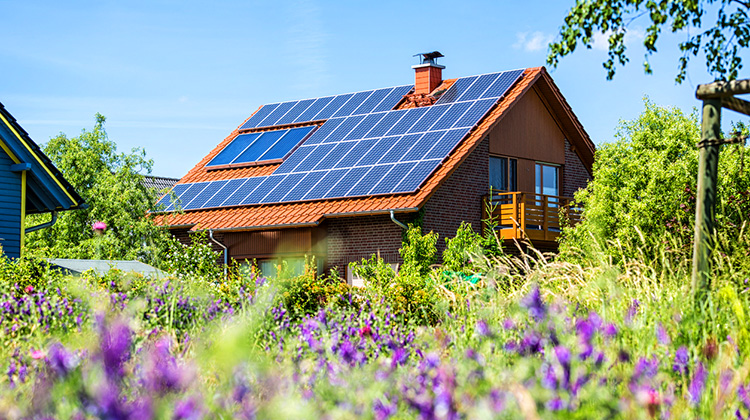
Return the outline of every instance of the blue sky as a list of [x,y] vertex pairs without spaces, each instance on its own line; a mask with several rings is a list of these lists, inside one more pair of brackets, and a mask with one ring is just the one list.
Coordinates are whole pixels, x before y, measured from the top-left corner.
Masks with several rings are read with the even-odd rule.
[[[443,52],[444,78],[449,78],[544,65],[548,44],[555,36],[573,0],[479,1],[414,1],[342,2],[307,0],[279,1],[127,1],[68,2],[0,0],[3,22],[3,41],[0,46],[0,100],[39,144],[62,132],[72,137],[93,126],[96,111],[107,117],[106,130],[121,152],[141,146],[154,161],[155,175],[181,177],[257,108],[264,103],[307,98],[413,83],[414,53],[436,50]],[[655,75],[644,75],[641,64],[644,57],[640,43],[646,22],[634,21],[628,35],[631,63],[618,71],[614,81],[607,81],[601,63],[606,57],[606,40],[602,36],[591,50],[580,50],[565,59],[550,73],[595,143],[612,142],[618,121],[633,119],[642,111],[644,95],[660,105],[678,107],[689,113],[699,103],[694,97],[696,85],[712,81],[700,57],[691,63],[687,82],[675,86],[678,53],[676,43],[685,35],[664,35],[659,52],[650,59]],[[727,110],[724,120],[748,120]]]

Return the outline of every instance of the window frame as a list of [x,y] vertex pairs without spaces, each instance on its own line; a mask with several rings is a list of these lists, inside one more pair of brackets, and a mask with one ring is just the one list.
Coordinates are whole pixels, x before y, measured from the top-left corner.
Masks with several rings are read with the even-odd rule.
[[[488,167],[489,177],[488,181],[490,189],[494,192],[513,192],[518,191],[518,158],[501,155],[489,155]],[[492,184],[493,181],[492,176],[492,165],[493,159],[504,160],[505,162],[504,168],[506,185],[507,189],[495,189]]]

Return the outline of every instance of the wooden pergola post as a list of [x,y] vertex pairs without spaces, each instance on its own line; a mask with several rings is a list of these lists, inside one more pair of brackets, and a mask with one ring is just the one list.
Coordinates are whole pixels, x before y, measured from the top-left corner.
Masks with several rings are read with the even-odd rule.
[[719,154],[721,145],[738,142],[739,139],[722,140],[721,135],[721,108],[723,107],[750,116],[750,102],[733,97],[738,94],[750,93],[750,79],[729,82],[717,82],[697,86],[696,97],[703,101],[701,140],[698,145],[699,149],[699,163],[697,183],[695,228],[692,275],[692,287],[694,296],[697,302],[701,304],[711,289],[710,260],[713,247],[713,235],[715,228],[715,209],[716,203]]

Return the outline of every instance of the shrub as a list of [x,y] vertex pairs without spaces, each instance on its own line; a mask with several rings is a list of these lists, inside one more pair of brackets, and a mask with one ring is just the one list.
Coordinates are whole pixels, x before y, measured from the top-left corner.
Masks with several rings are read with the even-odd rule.
[[472,255],[481,252],[482,237],[473,231],[470,223],[462,222],[454,238],[445,238],[446,244],[446,248],[443,253],[443,268],[450,271],[472,271]]
[[425,235],[422,235],[420,226],[410,226],[406,233],[405,239],[399,252],[403,260],[403,264],[400,270],[400,272],[425,276],[430,273],[430,266],[435,262],[436,244],[439,234],[431,232]]
[[[317,313],[319,309],[331,304],[344,303],[343,297],[348,295],[349,288],[346,283],[323,276],[317,276],[317,266],[313,257],[306,261],[304,274],[296,277],[280,277],[276,279],[279,289],[279,296],[292,319],[299,319],[306,315]],[[284,272],[286,262],[283,262],[280,272]]]

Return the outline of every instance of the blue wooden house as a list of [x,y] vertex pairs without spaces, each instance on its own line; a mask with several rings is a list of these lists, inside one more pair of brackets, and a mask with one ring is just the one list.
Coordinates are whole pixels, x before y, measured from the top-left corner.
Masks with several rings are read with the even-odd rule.
[[[15,259],[22,255],[25,233],[51,226],[56,220],[58,211],[71,210],[85,207],[83,200],[39,147],[20,126],[0,102],[0,243],[5,255]],[[24,229],[27,214],[51,213],[51,221]]]

